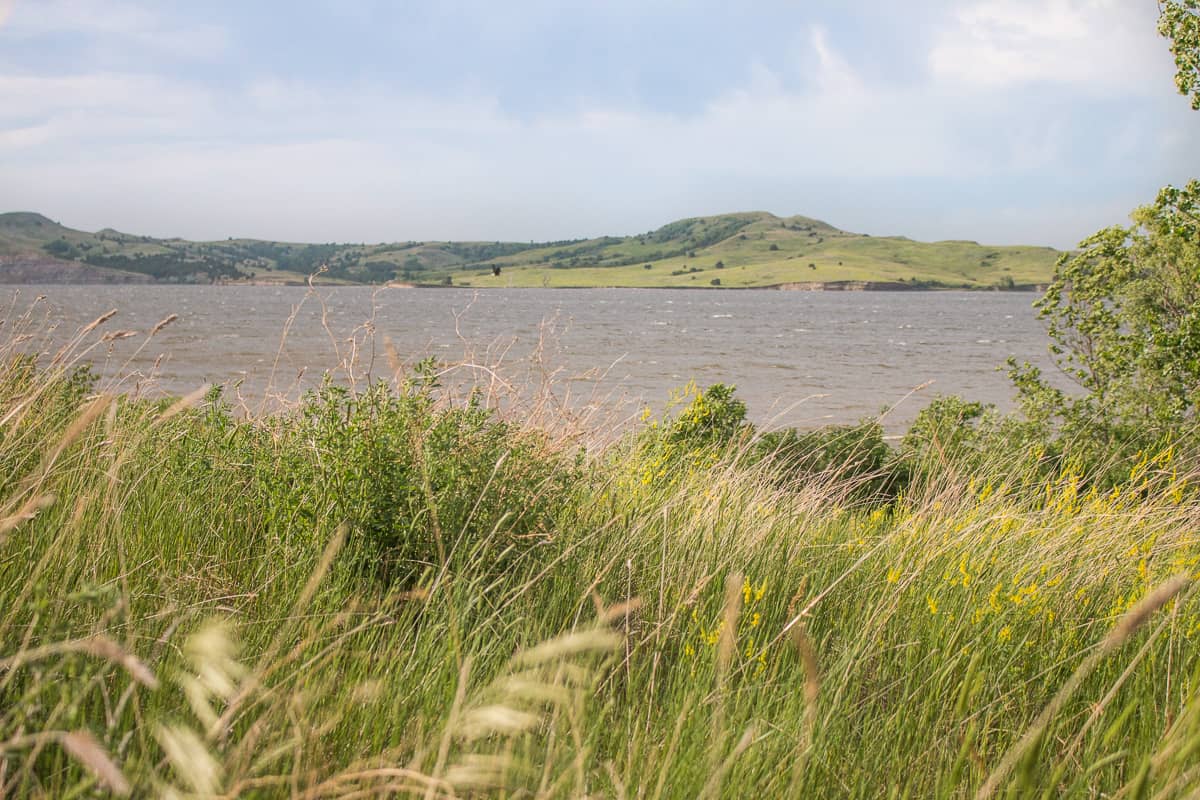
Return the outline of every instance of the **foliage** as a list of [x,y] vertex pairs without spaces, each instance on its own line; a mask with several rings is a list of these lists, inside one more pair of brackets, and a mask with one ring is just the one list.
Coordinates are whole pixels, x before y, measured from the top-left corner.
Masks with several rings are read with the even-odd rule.
[[[847,504],[848,487],[816,480],[802,492],[770,472],[815,451],[833,473],[853,475],[882,452],[872,426],[810,439],[794,433],[776,461],[749,459],[744,410],[729,387],[690,391],[679,413],[654,421],[593,459],[556,458],[541,433],[480,408],[440,403],[432,364],[418,368],[406,384],[353,393],[327,385],[284,418],[234,418],[211,396],[197,409],[96,395],[89,381],[0,361],[0,460],[8,469],[0,536],[0,780],[6,796],[533,797],[620,796],[636,785],[655,798],[874,796],[883,782],[912,797],[1051,794],[1058,796],[1186,796],[1198,789],[1193,746],[1200,732],[1200,600],[1176,577],[1200,571],[1194,478],[1177,452],[1148,453],[1103,493],[1069,466],[1022,486],[948,469],[872,508]],[[370,553],[395,547],[408,553],[407,580],[379,581]],[[643,485],[644,456],[669,444],[681,452],[677,472]],[[921,430],[940,431],[954,419],[984,420],[973,405],[946,401]]]
[[994,408],[978,402],[968,401],[956,396],[940,396],[933,399],[925,408],[920,411],[904,436],[901,447],[906,456],[914,460],[922,460],[934,456],[943,463],[952,462],[960,463],[976,451],[980,434],[979,423],[994,414]]
[[[212,469],[225,480],[240,486],[250,508],[289,541],[322,519],[348,524],[350,550],[358,555],[363,572],[376,575],[390,584],[409,585],[426,569],[441,563],[452,539],[467,553],[486,542],[497,570],[514,547],[531,546],[548,533],[547,525],[570,473],[537,434],[512,427],[481,406],[439,407],[433,400],[432,365],[427,363],[414,379],[394,390],[381,381],[356,394],[330,383],[306,396],[295,413],[264,426],[235,423],[224,410],[213,409],[186,436],[185,460]],[[502,523],[509,537],[488,537]]]
[[684,389],[682,396],[692,398],[688,404],[663,427],[662,434],[666,440],[694,447],[728,446],[746,427],[746,404],[735,396],[735,387],[727,384],[716,383],[701,391],[694,384]]
[[671,253],[695,257],[693,250],[709,246],[733,236],[753,222],[752,218],[739,215],[727,215],[722,217],[708,218],[696,218],[681,220],[671,223],[645,235],[645,239],[659,243],[680,243]]
[[533,248],[533,244],[510,242],[479,243],[463,242],[450,242],[445,245],[446,251],[454,254],[469,263],[487,261],[497,258],[514,255]]
[[162,253],[129,255],[109,254],[89,254],[84,257],[84,262],[97,266],[113,268],[145,274],[162,281],[189,282],[200,276],[210,279],[222,277],[239,277],[240,273],[230,259],[214,255],[194,257],[186,254],[170,252]]
[[849,498],[859,502],[877,503],[894,499],[905,483],[905,468],[885,441],[883,427],[874,420],[846,426],[827,426],[811,431],[801,431],[791,428],[762,434],[756,442],[752,460],[762,463],[772,481],[783,487],[794,488],[813,486],[823,488],[836,487],[847,492]]
[[1061,258],[1055,278],[1036,307],[1047,323],[1057,364],[1084,390],[1078,397],[1050,387],[1033,367],[1013,365],[1012,372],[1028,414],[1034,420],[1058,419],[1072,436],[1092,427],[1113,442],[1183,430],[1194,422],[1200,387],[1200,182],[1191,181],[1185,188],[1163,188],[1154,204],[1135,211],[1133,226],[1108,228],[1082,241],[1080,252]]
[[[678,286],[692,283],[691,265],[698,261],[722,270],[722,286],[748,287],[814,280],[899,281],[913,275],[925,285],[957,285],[991,289],[1002,270],[1021,286],[1048,281],[1056,254],[1047,248],[982,246],[965,242],[920,243],[901,238],[876,238],[844,232],[815,220],[776,217],[762,211],[682,220],[641,236],[535,243],[406,242],[375,244],[305,244],[238,239],[204,242],[134,236],[113,231],[90,233],[68,229],[38,215],[0,214],[0,254],[44,253],[46,247],[65,248],[59,257],[85,259],[93,265],[140,272],[166,282],[234,281],[254,275],[260,280],[298,282],[322,268],[321,281],[380,283],[398,278],[425,285],[472,280],[476,273],[499,265],[504,271],[506,285],[517,287],[570,286]],[[807,264],[822,264],[815,275]]]
[[43,248],[48,254],[58,257],[62,257],[71,258],[76,256],[77,252],[76,248],[63,238],[58,238],[46,243]]
[[1200,0],[1160,0],[1159,33],[1170,40],[1170,48],[1177,67],[1176,85],[1180,93],[1190,98],[1193,109],[1200,110]]

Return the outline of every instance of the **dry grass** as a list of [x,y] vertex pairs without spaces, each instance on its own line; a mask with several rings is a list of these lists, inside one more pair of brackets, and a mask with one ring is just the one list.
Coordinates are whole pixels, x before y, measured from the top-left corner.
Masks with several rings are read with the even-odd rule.
[[[1188,796],[1199,789],[1200,700],[1197,689],[1200,608],[1190,587],[1200,568],[1200,516],[1187,467],[1172,454],[1150,454],[1115,490],[1089,491],[1085,476],[966,475],[948,471],[884,506],[855,506],[847,487],[827,480],[788,485],[748,458],[746,440],[644,482],[646,450],[622,440],[600,447],[585,429],[597,421],[554,390],[555,370],[540,373],[545,392],[530,394],[505,374],[504,348],[471,352],[444,380],[438,408],[461,408],[470,396],[453,377],[465,375],[496,414],[529,427],[557,426],[546,451],[561,454],[591,441],[594,449],[555,490],[549,527],[523,540],[511,537],[515,518],[500,514],[478,539],[465,533],[491,500],[511,490],[499,459],[470,496],[448,496],[433,468],[419,475],[426,513],[417,531],[438,541],[429,564],[406,583],[379,582],[356,530],[331,507],[311,516],[241,503],[242,485],[210,465],[239,431],[287,424],[296,400],[266,418],[247,405],[237,418],[215,415],[202,394],[165,404],[79,391],[68,375],[103,335],[104,319],[33,372],[22,358],[39,323],[34,312],[0,354],[0,509],[0,796],[326,797],[495,797],[991,796]],[[385,367],[374,363],[366,325],[347,346],[342,374],[351,388]],[[458,463],[430,427],[411,432],[423,464]],[[256,444],[229,461],[270,459],[269,444]],[[393,358],[385,368],[400,387],[413,371]],[[468,523],[438,530],[452,511]],[[344,478],[331,463],[325,481]]]

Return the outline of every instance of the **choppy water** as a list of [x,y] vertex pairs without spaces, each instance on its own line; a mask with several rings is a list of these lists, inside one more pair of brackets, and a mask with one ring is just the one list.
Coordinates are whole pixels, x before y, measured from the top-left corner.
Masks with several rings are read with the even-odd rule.
[[411,362],[432,355],[443,361],[502,362],[501,374],[536,380],[547,374],[578,399],[598,393],[661,405],[672,389],[690,381],[734,383],[756,421],[805,426],[855,420],[899,403],[886,419],[890,429],[901,427],[935,394],[958,394],[1010,408],[1012,391],[1000,367],[1008,356],[1048,366],[1046,336],[1031,307],[1035,295],[1023,293],[914,292],[908,293],[819,293],[775,291],[615,290],[374,290],[362,287],[323,289],[316,298],[300,287],[24,286],[6,316],[12,318],[39,294],[57,322],[56,339],[114,307],[120,312],[101,329],[146,331],[170,312],[180,318],[147,343],[141,334],[94,349],[90,358],[110,374],[125,368],[167,392],[186,392],[206,382],[240,382],[244,393],[260,397],[268,383],[285,390],[300,375],[307,386],[357,343],[361,370],[390,375],[382,341],[389,340],[402,360]]

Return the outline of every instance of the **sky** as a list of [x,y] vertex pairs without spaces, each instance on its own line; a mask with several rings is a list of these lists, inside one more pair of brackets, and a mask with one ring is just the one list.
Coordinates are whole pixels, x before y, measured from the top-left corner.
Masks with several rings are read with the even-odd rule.
[[209,0],[199,3],[152,0],[0,0],[0,211],[35,210],[75,228],[206,239],[245,236],[296,241],[545,240],[641,233],[678,218],[745,210],[812,216],[848,230],[880,235],[1070,246],[1099,227],[1122,222],[1162,186],[1200,175],[1200,118],[1174,90],[1168,44],[1156,35],[1154,0],[741,0],[441,0]]

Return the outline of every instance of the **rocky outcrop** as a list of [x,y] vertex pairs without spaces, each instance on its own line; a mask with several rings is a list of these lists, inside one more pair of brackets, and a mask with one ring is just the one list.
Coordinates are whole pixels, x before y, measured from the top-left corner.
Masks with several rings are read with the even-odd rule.
[[146,275],[90,265],[74,261],[67,261],[39,255],[16,255],[12,256],[0,256],[0,284],[130,284],[153,283],[153,279]]

